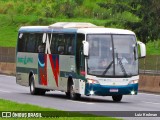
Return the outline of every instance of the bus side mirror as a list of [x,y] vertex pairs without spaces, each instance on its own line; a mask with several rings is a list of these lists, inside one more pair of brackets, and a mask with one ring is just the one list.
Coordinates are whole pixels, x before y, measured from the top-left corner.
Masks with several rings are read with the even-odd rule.
[[86,41],[81,42],[83,43],[83,54],[86,56],[90,55],[89,54],[89,43]]
[[137,41],[138,44],[140,49],[138,50],[140,50],[140,54],[139,58],[144,58],[146,55],[146,48],[145,44],[139,41]]

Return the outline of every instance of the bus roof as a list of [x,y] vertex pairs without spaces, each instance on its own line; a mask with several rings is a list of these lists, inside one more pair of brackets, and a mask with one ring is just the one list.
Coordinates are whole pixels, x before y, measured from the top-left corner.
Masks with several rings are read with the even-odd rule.
[[64,29],[60,28],[56,28],[52,29],[54,28],[49,28],[49,26],[24,26],[20,28],[19,31],[20,32],[34,32],[43,33],[41,32],[45,33],[43,32],[48,32],[63,33],[76,33],[77,31],[77,29],[69,28]]
[[81,22],[58,22],[56,23],[55,23],[51,25],[49,25],[49,28],[54,28],[52,29],[57,28],[94,28],[99,27],[91,23]]
[[49,26],[25,26],[20,28],[19,31],[20,32],[45,32],[62,33],[74,33],[78,32],[76,33],[92,34],[97,34],[95,33],[100,34],[135,34],[135,33],[129,30],[120,29],[112,28],[106,28],[100,27],[90,23],[73,22],[59,22],[54,24],[53,24]]
[[129,30],[122,29],[110,28],[81,28],[83,29],[78,29],[77,31],[78,33],[91,34],[97,34],[95,33],[100,34],[131,34],[135,35],[135,33]]

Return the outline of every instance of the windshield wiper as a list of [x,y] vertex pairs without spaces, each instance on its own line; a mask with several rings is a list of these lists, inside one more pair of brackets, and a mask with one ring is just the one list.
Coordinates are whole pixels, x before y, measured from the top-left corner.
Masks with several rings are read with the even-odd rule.
[[108,71],[112,65],[113,63],[113,61],[111,61],[111,62],[107,67],[103,73],[102,75],[105,75]]
[[117,54],[117,59],[119,62],[121,69],[125,76],[129,76],[128,75],[123,65],[122,60],[124,58],[118,58],[118,52]]

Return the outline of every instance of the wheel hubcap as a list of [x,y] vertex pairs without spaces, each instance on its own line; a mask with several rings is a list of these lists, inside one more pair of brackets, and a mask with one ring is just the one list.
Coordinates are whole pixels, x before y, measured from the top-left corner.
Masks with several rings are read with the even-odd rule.
[[71,85],[71,91],[70,91],[72,99],[74,96],[73,85],[72,87]]
[[33,92],[34,91],[33,80],[31,83],[31,92]]

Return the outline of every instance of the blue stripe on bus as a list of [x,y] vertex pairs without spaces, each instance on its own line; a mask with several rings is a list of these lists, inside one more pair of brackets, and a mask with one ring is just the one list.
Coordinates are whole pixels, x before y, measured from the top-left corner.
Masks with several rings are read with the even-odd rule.
[[41,67],[44,67],[45,65],[45,63],[41,63],[41,62],[38,57],[38,62]]

